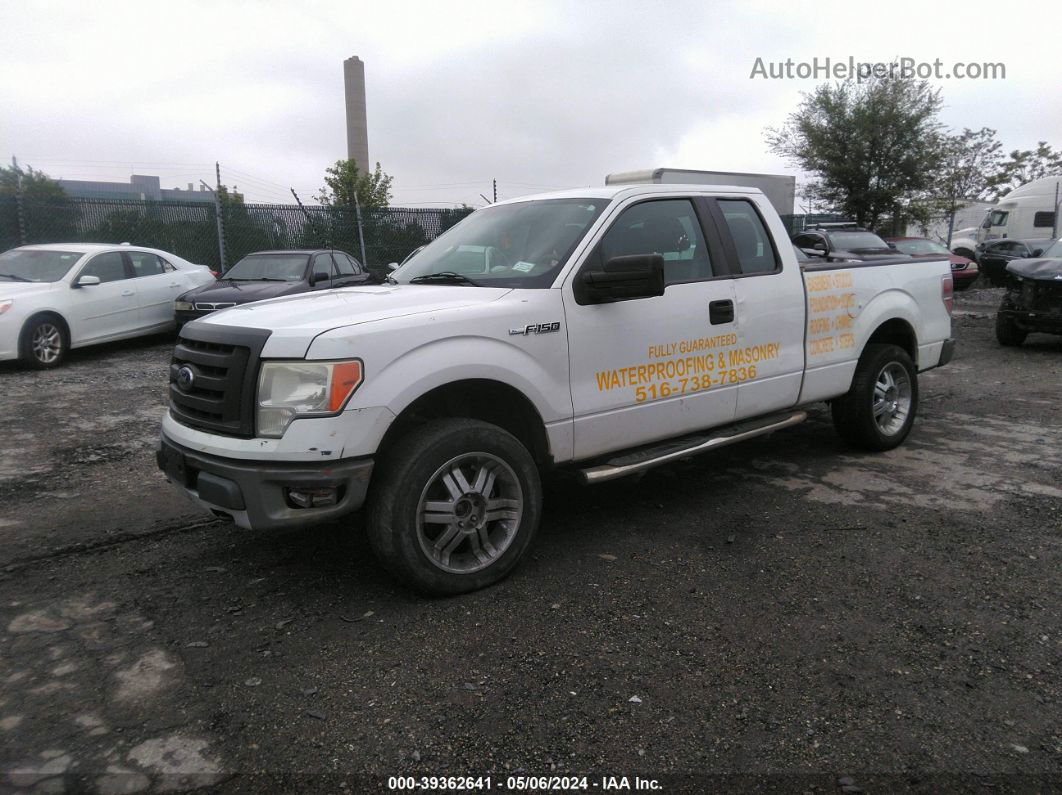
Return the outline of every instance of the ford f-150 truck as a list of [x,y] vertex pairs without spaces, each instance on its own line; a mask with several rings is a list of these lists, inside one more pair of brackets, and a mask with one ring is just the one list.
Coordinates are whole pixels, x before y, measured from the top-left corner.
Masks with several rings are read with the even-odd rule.
[[907,437],[918,407],[918,373],[950,360],[951,273],[947,259],[798,264],[782,222],[762,193],[754,188],[684,185],[620,185],[550,194],[499,203],[477,211],[418,252],[382,284],[276,299],[221,311],[184,326],[174,352],[158,462],[167,477],[206,509],[251,530],[301,525],[344,517],[363,507],[370,544],[384,566],[403,582],[428,594],[454,594],[482,587],[508,574],[527,550],[540,520],[543,472],[566,469],[592,485],[800,423],[809,405],[828,400],[836,428],[847,441],[866,450],[889,450]]

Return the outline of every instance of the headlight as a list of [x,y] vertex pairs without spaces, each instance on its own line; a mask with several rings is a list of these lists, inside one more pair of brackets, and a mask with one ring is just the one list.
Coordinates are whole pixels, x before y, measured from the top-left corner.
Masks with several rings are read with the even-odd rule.
[[14,301],[13,299],[8,299],[4,300],[0,300],[0,315],[2,315],[8,311],[13,305]]
[[363,380],[363,368],[360,360],[336,362],[288,361],[268,361],[263,363],[259,376],[257,404],[257,431],[259,437],[280,438],[293,420],[298,417],[326,416],[338,413]]
[[192,302],[177,300],[175,303],[175,311],[192,311],[194,307]]

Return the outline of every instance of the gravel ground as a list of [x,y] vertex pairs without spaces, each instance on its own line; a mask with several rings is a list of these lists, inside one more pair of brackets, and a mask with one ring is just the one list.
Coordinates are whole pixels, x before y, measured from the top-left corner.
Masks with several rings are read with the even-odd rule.
[[0,365],[2,456],[0,460],[0,789],[128,792],[202,787],[226,791],[377,791],[394,775],[491,776],[495,791],[519,775],[589,776],[587,788],[608,791],[608,776],[657,779],[663,791],[1047,791],[1062,788],[1062,417],[1062,338],[1034,335],[1019,349],[1001,349],[991,333],[996,289],[957,295],[957,358],[950,366],[923,375],[921,417],[904,447],[882,455],[855,453],[838,442],[823,409],[802,426],[630,481],[589,488],[552,484],[540,535],[529,559],[509,580],[480,593],[447,600],[421,600],[393,584],[373,562],[356,520],[299,532],[254,534],[209,520],[166,485],[152,462],[171,340],[152,339],[75,353],[65,368],[44,374]]

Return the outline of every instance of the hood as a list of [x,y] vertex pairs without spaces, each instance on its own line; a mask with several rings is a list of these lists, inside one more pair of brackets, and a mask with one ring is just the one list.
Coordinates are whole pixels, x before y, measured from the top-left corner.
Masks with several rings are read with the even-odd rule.
[[21,282],[0,278],[0,300],[13,299],[23,296],[47,292],[58,287],[69,288],[69,286],[62,282]]
[[241,281],[221,279],[184,293],[179,300],[219,303],[230,302],[241,304],[305,292],[309,289],[305,282],[254,281]]
[[221,310],[195,322],[273,330],[275,336],[307,337],[332,329],[391,318],[473,306],[491,302],[510,292],[510,288],[495,288],[452,285],[410,285],[406,284],[350,287],[307,293]]
[[1056,258],[1039,258],[1037,259],[1019,259],[1013,260],[1006,265],[1006,271],[1026,279],[1049,281],[1062,283],[1062,259]]

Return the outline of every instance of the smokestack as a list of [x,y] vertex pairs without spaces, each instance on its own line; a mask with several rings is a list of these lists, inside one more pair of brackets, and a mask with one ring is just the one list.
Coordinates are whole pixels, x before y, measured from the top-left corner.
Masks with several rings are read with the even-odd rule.
[[368,150],[365,82],[364,64],[358,56],[352,56],[344,61],[344,74],[347,134],[347,158],[354,160],[359,170],[365,172],[370,170]]

